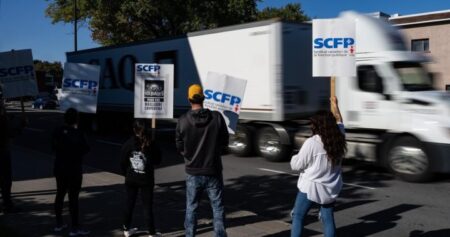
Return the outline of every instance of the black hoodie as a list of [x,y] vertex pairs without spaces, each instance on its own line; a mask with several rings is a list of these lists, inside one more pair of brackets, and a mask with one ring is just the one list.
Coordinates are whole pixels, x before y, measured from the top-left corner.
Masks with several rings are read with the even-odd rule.
[[76,128],[69,126],[65,125],[54,130],[52,140],[52,147],[55,152],[54,170],[54,174],[57,176],[66,175],[71,177],[74,176],[78,176],[82,174],[82,160],[84,155],[88,153],[90,149],[85,136],[83,132]]
[[179,118],[176,130],[176,143],[177,149],[184,157],[186,168],[186,173],[192,175],[216,175],[221,174],[222,170],[221,152],[228,144],[229,135],[225,121],[220,113],[216,111],[211,111],[207,109],[199,109],[197,110],[190,110]]

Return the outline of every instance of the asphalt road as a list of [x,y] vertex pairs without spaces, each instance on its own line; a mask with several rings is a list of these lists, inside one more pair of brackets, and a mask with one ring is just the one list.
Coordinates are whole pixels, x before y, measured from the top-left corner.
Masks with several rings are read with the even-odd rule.
[[[408,183],[397,180],[390,174],[385,171],[370,164],[346,160],[344,164],[344,188],[336,205],[335,218],[339,236],[425,236],[429,237],[450,236],[450,201],[450,176],[445,175],[430,183],[420,184]],[[224,177],[226,184],[226,204],[229,209],[249,211],[268,218],[290,222],[290,212],[295,199],[297,176],[291,172],[288,162],[280,163],[271,163],[259,157],[241,158],[226,154],[223,158],[224,166]],[[23,130],[22,134],[15,139],[15,145],[51,154],[50,144],[51,130],[62,123],[62,114],[55,111],[42,111],[26,109],[29,120],[29,126]],[[176,154],[173,139],[173,126],[166,126],[158,131],[156,136],[163,149],[163,162],[156,172],[156,181],[158,186],[174,189],[183,189],[185,176],[182,158]],[[88,134],[88,139],[92,150],[84,162],[89,166],[109,172],[118,173],[119,167],[118,156],[121,144],[128,138],[124,135],[113,134],[108,135]],[[311,236],[321,232],[321,226],[317,219],[317,209],[313,209],[309,214],[306,229]],[[290,236],[287,231],[276,236]],[[18,110],[9,113],[19,116]]]

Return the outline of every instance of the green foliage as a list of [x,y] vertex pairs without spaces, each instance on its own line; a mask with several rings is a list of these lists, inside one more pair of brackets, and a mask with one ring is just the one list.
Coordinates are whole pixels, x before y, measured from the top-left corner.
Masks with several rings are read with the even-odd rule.
[[47,61],[35,60],[33,60],[34,67],[35,71],[44,71],[51,74],[57,78],[62,78],[63,74],[62,64],[59,62],[55,62],[51,63]]
[[[283,8],[267,8],[259,12],[256,4],[261,0],[121,0],[77,0],[78,14],[78,21],[88,23],[94,40],[103,45],[112,45],[116,44],[163,37],[180,35],[189,32],[236,24],[277,17],[288,20],[301,21],[308,19],[301,10],[299,4],[289,4]],[[50,2],[46,10],[46,15],[51,18],[53,23],[61,22],[68,23],[73,21],[74,11],[74,0],[46,0]]]
[[[60,22],[69,23],[73,21],[74,17],[74,0],[45,0],[50,3],[45,11],[46,16],[52,18],[52,23],[56,23]],[[94,12],[96,11],[97,7],[97,0],[77,0],[77,10],[78,8],[77,14],[78,20],[81,22],[89,20]],[[110,2],[115,2],[114,0]]]
[[301,5],[297,3],[296,4],[290,3],[285,6],[280,8],[276,8],[270,7],[265,8],[258,13],[258,15],[257,19],[260,20],[274,18],[280,18],[283,20],[297,22],[302,22],[310,20],[310,18],[304,14],[303,10],[301,10]]

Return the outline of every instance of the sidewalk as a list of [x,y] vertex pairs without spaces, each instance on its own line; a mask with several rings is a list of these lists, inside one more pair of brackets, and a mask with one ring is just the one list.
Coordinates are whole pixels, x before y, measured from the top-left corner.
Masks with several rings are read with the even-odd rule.
[[[12,229],[21,236],[61,236],[52,234],[52,230],[54,226],[53,203],[56,191],[56,185],[52,173],[53,162],[50,155],[20,147],[14,146],[12,151],[14,179],[13,188],[13,200],[23,210],[19,213],[5,215],[0,213],[0,225],[4,225]],[[91,236],[122,236],[120,229],[125,196],[123,184],[123,177],[115,174],[94,169],[86,166],[82,192],[80,196],[80,205],[81,221],[86,229],[92,230]],[[184,236],[183,220],[184,222],[185,201],[183,181],[170,186],[155,186],[155,220],[157,228],[166,236]],[[289,236],[290,224],[275,220],[268,220],[248,211],[234,210],[227,207],[227,232],[230,237],[274,237]],[[200,207],[198,237],[214,236],[209,204],[205,198]],[[134,220],[135,226],[145,228],[143,212],[139,202],[135,210]],[[69,222],[68,208],[66,203],[64,216],[67,223]],[[69,236],[67,232],[62,236]]]

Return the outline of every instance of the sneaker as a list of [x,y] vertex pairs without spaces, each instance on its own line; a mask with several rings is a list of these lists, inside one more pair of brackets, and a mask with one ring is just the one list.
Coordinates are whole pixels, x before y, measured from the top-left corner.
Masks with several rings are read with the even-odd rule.
[[54,232],[60,232],[68,227],[67,224],[62,224],[64,225],[54,227]]
[[69,234],[69,236],[86,236],[90,234],[90,231],[86,230],[78,229],[74,230],[72,230]]
[[132,229],[124,230],[124,235],[125,237],[129,237],[137,233],[138,232],[138,228],[130,228]]
[[150,237],[162,237],[162,234],[159,232],[154,233],[156,234],[150,235],[148,236]]

